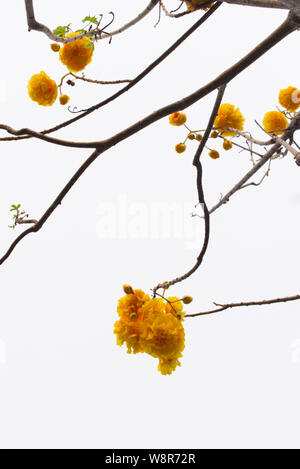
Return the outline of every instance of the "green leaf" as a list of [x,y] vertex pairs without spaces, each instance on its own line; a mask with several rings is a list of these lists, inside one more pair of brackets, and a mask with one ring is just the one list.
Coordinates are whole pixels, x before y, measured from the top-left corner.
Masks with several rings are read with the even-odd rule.
[[64,37],[70,30],[70,24],[69,24],[65,26],[59,26],[55,29],[53,30],[53,34],[54,34],[59,37]]
[[97,16],[86,16],[82,21],[83,23],[87,22],[92,23],[98,26],[98,21],[96,17]]

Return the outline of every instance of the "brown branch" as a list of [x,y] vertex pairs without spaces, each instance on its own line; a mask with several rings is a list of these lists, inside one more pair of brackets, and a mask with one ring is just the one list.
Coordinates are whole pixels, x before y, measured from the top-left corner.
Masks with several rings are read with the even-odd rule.
[[213,303],[217,306],[219,306],[219,308],[209,311],[192,314],[185,315],[185,318],[192,317],[198,317],[200,316],[216,314],[223,311],[230,309],[239,307],[262,306],[290,302],[300,300],[300,295],[294,295],[296,296],[267,300],[260,301],[254,302],[256,301],[246,302],[226,304],[225,305],[221,304]]
[[24,237],[33,232],[39,231],[73,186],[85,171],[98,157],[101,154],[108,149],[126,139],[162,118],[180,109],[186,108],[214,90],[230,82],[236,76],[289,34],[297,29],[300,24],[300,17],[290,13],[284,23],[257,47],[234,66],[229,69],[207,85],[184,99],[171,104],[157,111],[135,124],[112,137],[104,141],[97,142],[97,148],[81,167],[77,171],[36,225],[23,233],[17,238],[0,261],[0,266],[6,260]]
[[71,72],[70,71],[70,75],[74,77],[75,79],[84,81],[90,83],[104,85],[114,85],[127,83],[131,83],[133,81],[128,79],[118,80],[113,80],[107,81],[90,79],[85,77],[86,76],[79,76]]
[[5,130],[9,133],[16,136],[23,135],[29,136],[57,145],[74,148],[96,148],[99,146],[99,142],[74,142],[56,138],[48,136],[30,129],[26,128],[20,129],[21,130],[16,130],[9,126],[0,123],[0,129]]
[[[278,28],[241,60],[221,74],[215,79],[203,87],[191,94],[158,110],[109,139],[102,141],[78,144],[85,148],[91,147],[95,147],[112,142],[112,145],[119,143],[143,129],[174,112],[185,109],[198,101],[216,89],[230,82],[243,71],[283,39],[293,32],[297,30],[300,25],[300,17],[290,12],[286,20]],[[51,130],[57,130],[66,125],[79,119],[81,116],[74,118],[63,125],[57,126]],[[92,108],[84,113],[86,115],[92,112]],[[39,135],[45,134],[41,132]],[[77,144],[73,142],[75,147]]]
[[[169,56],[208,19],[221,6],[221,2],[217,2],[214,7],[207,12],[190,28],[169,48],[134,79],[126,86],[103,101],[91,107],[79,115],[56,126],[39,133],[46,135],[55,132],[72,124],[82,119],[88,115],[112,102],[135,86],[153,70],[165,60]],[[30,136],[23,136],[21,137],[12,137],[0,138],[0,141],[15,141],[33,138]]]
[[65,43],[69,43],[82,38],[86,36],[94,35],[99,39],[111,38],[111,37],[121,33],[136,24],[144,18],[149,12],[153,10],[158,3],[159,0],[151,0],[147,7],[135,18],[125,25],[117,30],[102,36],[98,34],[102,32],[98,27],[84,33],[74,36],[71,38],[64,38],[57,36],[45,25],[36,21],[35,17],[33,4],[33,0],[25,0],[25,5],[27,17],[28,30],[31,31],[33,30],[44,33],[50,39],[56,42]]
[[223,205],[227,203],[233,195],[241,189],[245,187],[245,185],[253,175],[257,173],[273,156],[275,154],[279,152],[282,145],[281,141],[290,139],[298,125],[299,117],[300,114],[297,114],[283,134],[282,138],[275,142],[273,146],[270,149],[252,169],[246,173],[246,174],[226,195],[222,197],[220,201],[214,206],[210,209],[210,215]]
[[245,6],[259,7],[277,9],[290,9],[290,6],[285,3],[284,1],[274,0],[222,0],[225,2],[231,4]]
[[205,234],[203,244],[195,265],[185,274],[173,280],[156,286],[153,291],[155,297],[158,289],[164,289],[181,282],[193,275],[198,270],[202,263],[208,247],[210,234],[210,214],[205,201],[202,178],[203,174],[201,160],[201,156],[208,140],[216,118],[219,108],[221,104],[226,87],[224,84],[219,90],[205,133],[201,141],[194,157],[193,164],[196,168],[197,174],[197,182],[198,200],[199,204],[203,206],[205,225]]

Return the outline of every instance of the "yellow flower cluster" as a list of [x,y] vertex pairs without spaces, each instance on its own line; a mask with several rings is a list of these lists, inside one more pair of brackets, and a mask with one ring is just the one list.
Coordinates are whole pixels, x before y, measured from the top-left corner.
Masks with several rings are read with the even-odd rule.
[[295,87],[291,86],[286,89],[284,89],[280,90],[279,97],[279,103],[290,112],[294,112],[299,108],[300,104],[300,90]]
[[36,102],[40,105],[45,106],[51,106],[55,101],[57,97],[58,93],[58,88],[56,82],[51,79],[45,72],[41,71],[40,73],[32,76],[28,84],[28,92],[31,99]]
[[[196,7],[200,6],[207,3],[207,0],[185,0],[186,5],[189,11],[194,11]],[[213,3],[212,3],[205,8],[202,9],[206,10],[212,7],[213,5]]]
[[281,89],[279,93],[279,104],[287,111],[271,111],[265,114],[263,121],[263,126],[265,131],[272,134],[277,135],[282,134],[289,124],[289,122],[286,116],[290,117],[289,113],[297,111],[300,106],[300,90],[293,86],[289,86],[289,87],[285,89]]
[[233,105],[228,103],[225,103],[220,106],[214,125],[222,134],[222,136],[233,136],[237,134],[232,131],[225,131],[227,130],[222,131],[223,128],[227,128],[229,127],[241,131],[244,129],[244,122],[245,120],[239,109]]
[[[63,45],[63,46],[59,51],[59,57],[63,64],[67,67],[70,72],[78,72],[83,70],[92,60],[94,48],[93,42],[89,38],[85,37],[84,38],[76,40],[72,42]],[[74,32],[66,36],[68,38],[78,35],[78,33]]]
[[263,121],[263,126],[265,131],[273,134],[278,135],[282,134],[284,130],[288,127],[288,121],[284,114],[284,113],[277,111],[272,111],[265,114]]
[[182,322],[184,315],[182,302],[176,297],[170,298],[166,301],[160,298],[151,298],[141,290],[131,290],[127,284],[125,291],[129,292],[124,297],[119,300],[117,311],[120,318],[114,325],[114,332],[117,337],[117,344],[121,346],[126,343],[128,353],[146,353],[155,358],[159,359],[158,370],[164,375],[170,375],[180,364],[179,359],[182,355],[185,345],[185,334]]

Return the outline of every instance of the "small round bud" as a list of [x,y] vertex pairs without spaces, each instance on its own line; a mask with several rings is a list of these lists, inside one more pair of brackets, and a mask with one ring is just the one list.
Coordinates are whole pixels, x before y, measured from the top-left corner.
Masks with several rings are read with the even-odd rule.
[[188,139],[191,140],[195,140],[196,136],[195,138],[195,134],[191,133],[188,135]]
[[55,52],[59,52],[60,48],[61,48],[59,44],[55,43],[52,43],[51,46],[50,45],[52,51]]
[[232,149],[233,145],[231,141],[227,140],[224,140],[223,145],[223,149],[227,151]]
[[212,138],[217,138],[219,134],[218,133],[217,131],[213,131],[210,136]]
[[163,286],[164,290],[168,290],[169,288],[168,282],[166,280],[163,284],[162,282],[162,288]]
[[202,134],[197,134],[196,139],[198,142],[202,141],[203,137]]
[[176,145],[175,148],[176,152],[180,154],[184,153],[186,150],[186,145],[184,143],[180,143]]
[[184,296],[182,300],[183,303],[187,305],[191,303],[192,303],[193,299],[191,296]]
[[61,105],[65,105],[69,102],[70,98],[70,97],[64,94],[60,96],[59,99]]
[[209,153],[209,155],[212,159],[216,159],[220,158],[220,156],[219,152],[215,150],[211,150]]
[[125,285],[127,284],[123,285],[123,289],[125,293],[129,295],[130,294],[134,294],[133,288],[129,285]]

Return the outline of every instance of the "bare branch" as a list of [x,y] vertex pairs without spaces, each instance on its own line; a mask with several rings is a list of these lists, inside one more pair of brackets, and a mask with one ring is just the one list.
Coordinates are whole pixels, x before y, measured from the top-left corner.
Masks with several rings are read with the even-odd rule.
[[295,116],[283,134],[282,138],[276,141],[274,145],[270,149],[252,169],[222,198],[215,206],[210,209],[210,215],[223,205],[227,203],[234,193],[245,187],[245,185],[253,175],[257,173],[273,156],[275,154],[279,152],[282,145],[281,140],[285,141],[289,139],[294,132],[297,127],[299,119],[300,113]]
[[224,2],[231,4],[245,6],[261,7],[265,8],[282,9],[291,9],[291,6],[287,5],[287,3],[283,0],[221,0]]
[[28,27],[29,31],[35,30],[36,31],[41,32],[48,36],[48,38],[56,42],[63,43],[68,43],[84,37],[88,35],[93,35],[97,36],[97,39],[101,39],[110,38],[115,35],[119,34],[133,26],[143,19],[150,11],[154,9],[157,4],[158,4],[159,0],[151,0],[147,7],[134,19],[117,30],[105,35],[99,37],[99,29],[97,28],[91,30],[81,34],[74,36],[71,38],[63,38],[55,35],[47,26],[40,23],[36,21],[35,17],[33,4],[33,0],[25,0],[25,6],[26,10]]
[[215,309],[210,311],[191,314],[185,315],[185,318],[197,317],[202,316],[216,314],[225,310],[239,307],[262,306],[270,305],[274,304],[291,302],[300,300],[300,295],[296,295],[294,296],[281,298],[268,300],[259,301],[255,302],[256,301],[247,302],[235,303],[227,304],[223,305],[215,303],[214,304],[219,307]]

